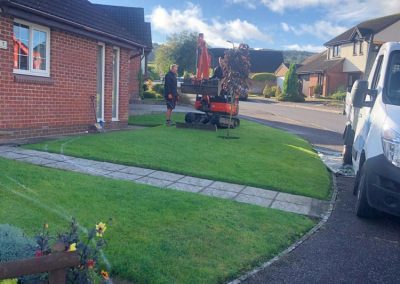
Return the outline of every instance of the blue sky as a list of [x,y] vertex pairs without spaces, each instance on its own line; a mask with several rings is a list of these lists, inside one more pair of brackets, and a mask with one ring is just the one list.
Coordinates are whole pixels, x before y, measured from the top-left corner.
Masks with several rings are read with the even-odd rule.
[[208,43],[213,47],[231,47],[227,40],[237,43],[244,42],[248,44],[253,48],[265,48],[283,50],[296,50],[319,51],[323,49],[323,43],[358,23],[365,20],[391,14],[400,13],[400,0],[205,0],[201,1],[141,0],[90,0],[94,3],[133,7],[143,7],[146,15],[146,21],[151,22],[153,42],[162,43],[167,39],[168,35],[186,30],[193,32],[203,32]]

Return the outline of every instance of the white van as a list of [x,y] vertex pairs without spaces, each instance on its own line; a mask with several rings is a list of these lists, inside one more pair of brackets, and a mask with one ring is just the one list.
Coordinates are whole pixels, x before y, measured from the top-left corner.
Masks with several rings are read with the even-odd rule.
[[346,112],[348,120],[344,134],[344,149],[343,158],[345,163],[352,163],[356,178],[354,192],[357,197],[355,209],[357,216],[364,217],[373,217],[377,211],[381,211],[400,216],[400,43],[391,42],[382,45],[371,71],[368,81],[362,80],[356,81],[351,92],[346,95]]

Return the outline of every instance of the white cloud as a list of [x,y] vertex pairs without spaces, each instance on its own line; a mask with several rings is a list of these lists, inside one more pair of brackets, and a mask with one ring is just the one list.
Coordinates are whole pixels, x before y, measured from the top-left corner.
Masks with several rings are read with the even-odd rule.
[[316,52],[321,52],[325,50],[326,48],[322,46],[310,45],[311,44],[305,45],[294,44],[290,45],[286,45],[285,44],[284,49],[291,50],[305,51]]
[[285,32],[289,32],[291,29],[291,28],[287,23],[283,22],[281,24],[282,28]]
[[292,26],[285,23],[281,23],[282,29],[286,32],[292,32],[298,36],[308,34],[318,38],[322,40],[326,40],[330,38],[334,37],[342,33],[348,29],[345,27],[333,24],[330,22],[322,20],[323,21],[318,21],[311,24],[301,24],[297,26]]
[[176,9],[168,10],[160,6],[156,7],[148,17],[154,30],[168,35],[184,31],[201,32],[205,34],[206,41],[212,46],[228,47],[232,46],[225,41],[229,40],[234,41],[238,43],[250,40],[256,40],[260,41],[271,42],[272,38],[259,30],[258,27],[244,20],[236,19],[235,20],[222,22],[215,19],[208,23],[202,16],[202,11],[200,6],[189,3],[184,10],[178,10]]
[[307,7],[317,6],[329,4],[333,4],[340,0],[260,0],[262,4],[263,4],[271,10],[271,11],[281,13],[288,9],[299,9]]
[[400,13],[400,0],[352,0],[344,1],[346,0],[341,0],[341,3],[335,7],[330,9],[329,17],[337,21],[341,21],[350,22],[356,24],[362,21],[379,17],[393,14]]
[[334,22],[343,22],[352,24],[356,24],[362,21],[369,19],[392,14],[400,13],[400,0],[258,0],[269,9],[274,12],[283,14],[287,10],[295,10],[316,7],[322,8],[325,12],[327,19]]
[[227,3],[232,4],[239,4],[243,5],[248,8],[253,9],[257,8],[256,7],[256,3],[259,1],[255,0],[226,0]]

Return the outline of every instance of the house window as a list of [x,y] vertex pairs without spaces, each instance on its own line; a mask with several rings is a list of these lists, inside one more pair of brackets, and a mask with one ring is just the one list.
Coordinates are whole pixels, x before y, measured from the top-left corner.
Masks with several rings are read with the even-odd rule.
[[355,41],[353,44],[353,55],[357,55],[358,47],[358,41]]
[[324,79],[324,75],[322,74],[318,74],[318,85],[321,85],[322,87]]
[[359,55],[362,55],[363,53],[363,41],[359,41]]
[[338,45],[334,46],[333,47],[333,52],[332,57],[339,57],[340,55],[340,46]]
[[13,44],[14,48],[13,53],[13,63],[14,73],[38,76],[49,76],[50,35],[50,29],[36,25],[23,21],[15,20],[13,26]]

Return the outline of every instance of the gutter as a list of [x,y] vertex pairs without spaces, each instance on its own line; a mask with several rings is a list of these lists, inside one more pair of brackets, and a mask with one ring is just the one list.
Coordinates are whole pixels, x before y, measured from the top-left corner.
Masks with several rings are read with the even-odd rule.
[[80,28],[84,30],[102,35],[113,39],[119,41],[144,49],[146,46],[130,40],[113,35],[106,32],[77,23],[45,12],[32,8],[19,4],[11,2],[8,0],[4,1],[0,1],[0,4],[4,4],[25,10],[54,20]]

